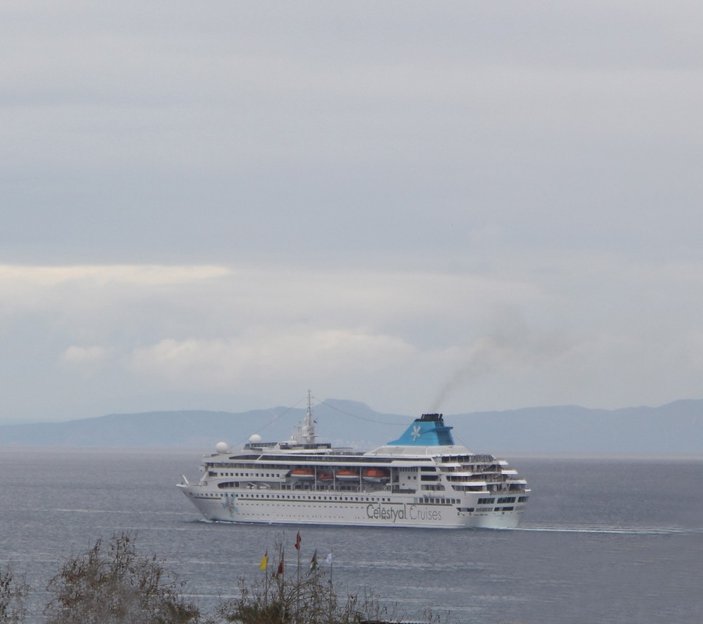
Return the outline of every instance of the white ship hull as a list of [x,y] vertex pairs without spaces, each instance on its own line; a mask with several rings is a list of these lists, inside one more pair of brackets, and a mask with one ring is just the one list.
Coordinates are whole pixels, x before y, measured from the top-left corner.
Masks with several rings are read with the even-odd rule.
[[[474,528],[508,529],[517,527],[523,506],[509,510],[491,505],[477,508],[468,501],[461,505],[418,504],[413,498],[403,497],[382,501],[377,498],[366,496],[345,496],[354,500],[339,501],[314,499],[307,497],[297,497],[297,501],[254,497],[249,493],[226,493],[203,491],[202,486],[178,484],[206,520],[217,522],[279,524],[304,524],[327,525],[456,529]],[[473,506],[475,511],[467,512],[458,509]],[[272,494],[259,494],[264,497]]]
[[203,474],[197,483],[189,483],[185,477],[179,487],[206,519],[217,522],[431,528],[515,528],[528,499],[528,486],[507,463],[491,455],[471,453],[466,447],[455,444],[441,414],[425,414],[415,420],[400,438],[367,453],[332,448],[330,444],[316,442],[312,414],[308,405],[308,412],[297,436],[286,442],[268,443],[255,436],[240,451],[231,451],[225,443],[218,443],[216,453],[205,458],[202,466]]

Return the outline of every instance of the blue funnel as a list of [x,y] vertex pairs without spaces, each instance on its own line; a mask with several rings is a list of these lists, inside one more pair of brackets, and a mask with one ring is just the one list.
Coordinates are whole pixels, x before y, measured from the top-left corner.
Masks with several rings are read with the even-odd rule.
[[396,440],[386,443],[390,446],[442,446],[455,445],[451,432],[452,427],[444,425],[442,414],[424,414],[419,418],[414,420],[401,437]]

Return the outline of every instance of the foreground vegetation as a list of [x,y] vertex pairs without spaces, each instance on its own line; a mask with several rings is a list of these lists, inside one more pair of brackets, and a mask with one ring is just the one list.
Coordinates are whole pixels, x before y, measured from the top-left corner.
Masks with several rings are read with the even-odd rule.
[[[283,574],[282,551],[280,546],[281,559],[275,571],[268,570],[268,555],[262,559],[260,571],[253,582],[240,578],[238,597],[220,603],[214,613],[203,614],[195,603],[183,598],[183,585],[153,556],[138,554],[133,536],[124,532],[114,536],[107,544],[100,540],[87,552],[68,558],[48,584],[49,599],[44,609],[45,624],[350,624],[399,622],[374,596],[349,594],[343,597],[337,596],[329,577],[319,569],[314,558],[309,570],[301,571],[299,566],[292,580]],[[0,624],[22,624],[27,618],[26,605],[30,590],[25,581],[10,568],[0,569]]]

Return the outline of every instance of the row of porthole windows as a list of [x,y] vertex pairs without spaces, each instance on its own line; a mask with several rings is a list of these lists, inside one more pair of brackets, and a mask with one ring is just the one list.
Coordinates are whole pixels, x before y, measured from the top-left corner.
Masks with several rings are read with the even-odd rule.
[[[347,496],[332,496],[314,495],[310,497],[298,497],[290,495],[280,494],[247,494],[241,498],[251,499],[278,500],[283,500],[297,502],[319,501],[328,502],[338,502],[342,501],[355,502],[391,502],[390,498],[353,497]],[[448,498],[430,498],[417,499],[417,504],[458,504],[460,499]],[[209,494],[204,494],[198,495],[197,498],[224,498],[228,496],[227,494]],[[491,504],[495,499],[487,499],[479,499],[478,504]]]
[[271,478],[280,477],[280,474],[272,473],[251,473],[229,472],[217,472],[211,471],[208,476],[215,477],[233,476],[249,478],[256,477],[264,477]]
[[[298,502],[319,501],[333,502],[338,501],[365,502],[390,502],[390,498],[379,498],[340,496],[331,496],[315,495],[307,497],[297,497],[292,495],[278,494],[247,494],[242,496],[242,498],[251,499],[282,500],[286,500]],[[223,494],[222,497],[227,496]]]
[[[294,511],[297,509],[306,508],[317,509],[321,509],[320,506],[312,503],[302,504],[296,501],[290,501],[291,503],[296,502],[299,504],[286,506],[290,510]],[[266,504],[266,501],[246,501],[249,506],[259,506],[271,510],[276,508]],[[336,509],[341,509],[350,510],[349,506],[338,503],[337,504],[325,506],[323,510]]]
[[[513,511],[515,507],[509,506],[505,507],[496,507],[492,510],[496,512],[505,511]],[[457,509],[459,512],[472,513],[475,511],[475,507],[461,507]],[[482,509],[478,510],[483,512],[488,511],[492,511],[489,509]]]
[[[353,497],[349,496],[331,496],[315,495],[308,497],[299,497],[281,494],[246,494],[243,499],[283,500],[287,501],[300,502],[320,501],[325,502],[342,502],[340,501],[373,503],[382,502],[391,502],[390,498]],[[434,498],[430,497],[416,500],[418,504],[430,504],[439,505],[458,504],[460,499],[448,498]],[[226,494],[222,494],[221,497],[226,497]],[[218,495],[208,495],[216,497]]]

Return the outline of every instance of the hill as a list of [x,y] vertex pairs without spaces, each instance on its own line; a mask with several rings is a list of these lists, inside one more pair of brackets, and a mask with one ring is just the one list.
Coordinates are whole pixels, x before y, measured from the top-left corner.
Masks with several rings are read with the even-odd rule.
[[[614,410],[592,409],[575,406],[552,406],[446,415],[446,423],[453,426],[456,441],[478,452],[521,454],[586,454],[680,456],[703,456],[703,400],[683,400],[657,407],[636,407]],[[0,426],[0,446],[33,446],[167,448],[190,448],[208,450],[220,439],[236,445],[244,442],[254,432],[269,440],[287,439],[304,414],[301,408],[274,407],[240,413],[205,411],[169,411],[111,415],[57,423],[41,423]],[[381,414],[360,402],[329,399],[315,407],[319,438],[336,444],[367,448],[379,445],[399,436],[415,415]]]

